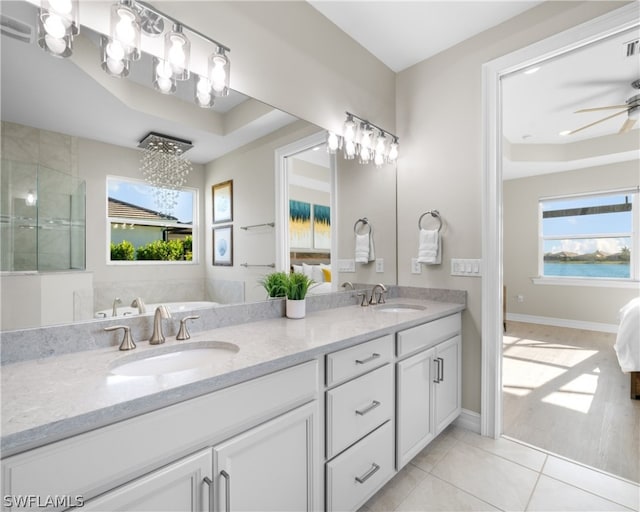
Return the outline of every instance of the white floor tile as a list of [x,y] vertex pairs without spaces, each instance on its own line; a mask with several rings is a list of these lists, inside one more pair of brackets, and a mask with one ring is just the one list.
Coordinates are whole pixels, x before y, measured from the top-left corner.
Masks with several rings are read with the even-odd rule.
[[511,441],[503,438],[495,439],[481,436],[475,433],[467,431],[461,439],[466,443],[527,467],[536,471],[540,471],[546,458],[546,453],[539,451],[516,442]]
[[419,511],[423,512],[468,511],[495,511],[499,510],[471,495],[433,476],[430,475],[418,485],[400,505],[396,510],[404,512],[415,512]]
[[450,449],[442,460],[433,469],[432,474],[490,504],[504,510],[524,510],[533,490],[538,477],[538,473],[508,460],[462,442],[457,444]]
[[459,442],[457,438],[446,430],[432,441],[432,442],[413,458],[410,464],[412,464],[429,473],[441,459],[446,455],[449,450]]
[[409,494],[413,489],[429,475],[429,474],[409,463],[391,480],[365,504],[366,510],[372,512],[386,512],[394,510]]
[[608,499],[636,511],[640,509],[640,486],[609,476],[588,468],[553,456],[549,456],[542,472],[549,476]]
[[541,475],[526,512],[540,512],[547,511],[554,512],[558,511],[567,512],[573,511],[580,512],[595,511],[599,512],[620,511],[628,511],[629,509],[621,505],[610,501],[560,481]]

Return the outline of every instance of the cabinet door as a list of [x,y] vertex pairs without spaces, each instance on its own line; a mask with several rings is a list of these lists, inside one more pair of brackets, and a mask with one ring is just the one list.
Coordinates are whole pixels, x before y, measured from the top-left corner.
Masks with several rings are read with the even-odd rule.
[[226,442],[214,447],[215,511],[294,511],[315,510],[319,509],[319,472],[318,419],[317,402],[312,402],[235,437]]
[[212,475],[212,449],[206,449],[162,468],[101,496],[89,501],[82,507],[82,511],[128,511],[184,511],[201,512],[209,510],[209,486],[204,482],[205,477],[210,479]]
[[435,368],[439,373],[434,380],[438,380],[435,384],[435,432],[438,434],[455,419],[459,416],[461,409],[461,338],[459,335],[442,343],[436,347],[435,359],[436,363]]
[[434,424],[432,417],[432,384],[435,378],[434,363],[434,356],[435,350],[431,349],[417,354],[397,364],[397,469],[400,470],[404,466],[423,448],[434,438]]

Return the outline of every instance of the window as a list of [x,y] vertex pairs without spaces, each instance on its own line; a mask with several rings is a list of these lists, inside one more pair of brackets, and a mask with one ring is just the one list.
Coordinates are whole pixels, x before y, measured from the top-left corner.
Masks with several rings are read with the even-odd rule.
[[197,190],[185,188],[178,190],[159,189],[142,181],[117,177],[107,177],[107,220],[110,226],[109,233],[109,249],[107,258],[109,262],[136,261],[172,261],[193,262],[196,244],[194,227],[196,216]]
[[627,190],[595,194],[541,199],[539,203],[540,248],[539,275],[548,278],[567,278],[597,280],[637,280],[638,238],[638,191]]

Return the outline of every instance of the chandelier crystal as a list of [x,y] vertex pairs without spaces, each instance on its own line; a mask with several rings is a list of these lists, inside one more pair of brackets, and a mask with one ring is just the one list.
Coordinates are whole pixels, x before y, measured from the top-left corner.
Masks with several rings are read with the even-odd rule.
[[192,163],[182,155],[183,153],[192,147],[192,142],[152,132],[140,141],[139,145],[143,150],[141,161],[141,171],[146,181],[153,187],[154,199],[157,211],[164,215],[171,216],[177,204],[180,191],[186,183],[188,175],[192,169]]

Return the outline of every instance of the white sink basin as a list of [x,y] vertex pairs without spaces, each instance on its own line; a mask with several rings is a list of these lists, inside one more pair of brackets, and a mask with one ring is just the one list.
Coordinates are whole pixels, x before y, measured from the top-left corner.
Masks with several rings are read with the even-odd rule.
[[200,342],[196,344],[162,347],[153,351],[153,355],[139,357],[136,353],[118,360],[110,370],[112,374],[123,376],[154,376],[195,369],[224,363],[239,351],[239,346],[224,342]]
[[377,311],[393,313],[411,312],[422,311],[426,309],[425,306],[409,304],[385,304],[376,306],[374,307]]

